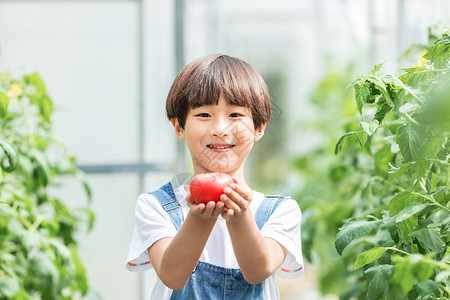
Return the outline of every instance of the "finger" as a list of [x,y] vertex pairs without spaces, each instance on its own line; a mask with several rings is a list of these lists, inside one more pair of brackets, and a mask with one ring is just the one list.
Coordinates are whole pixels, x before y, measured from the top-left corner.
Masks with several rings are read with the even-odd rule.
[[214,211],[213,209],[212,215],[216,217],[222,213],[223,211],[224,213],[225,206],[224,202],[220,201],[218,201],[215,206]]
[[228,209],[225,214],[227,215],[225,216],[232,217],[234,215],[234,211],[232,209]]
[[253,193],[253,191],[249,189],[245,188],[238,184],[233,183],[233,184],[230,185],[230,188],[236,192],[247,201],[251,201]]
[[195,211],[201,214],[202,214],[206,207],[205,204],[201,203],[197,205],[198,204],[193,203],[191,208]]
[[247,206],[249,201],[243,197],[238,193],[236,191],[229,187],[228,187],[224,189],[225,195],[235,203],[239,208],[243,208]]
[[202,216],[206,217],[210,217],[212,214],[215,208],[215,204],[216,205],[214,201],[211,201],[206,204],[205,209],[202,213]]
[[191,197],[190,193],[187,193],[186,200],[187,203],[192,203],[193,201],[192,197]]
[[221,214],[224,219],[228,221],[229,220],[231,219],[229,218],[232,218],[234,214],[234,211],[231,209],[229,209],[227,210]]
[[220,198],[220,199],[226,206],[229,210],[239,211],[240,210],[240,206],[228,196],[226,194],[222,194]]

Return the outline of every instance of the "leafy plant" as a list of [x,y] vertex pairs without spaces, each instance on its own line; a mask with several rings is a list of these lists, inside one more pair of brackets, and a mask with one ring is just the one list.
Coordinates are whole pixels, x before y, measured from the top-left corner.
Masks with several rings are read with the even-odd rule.
[[[355,193],[348,201],[356,201],[359,205],[352,210],[352,215],[339,230],[335,242],[336,250],[343,258],[344,265],[348,268],[352,265],[354,270],[346,275],[353,283],[340,296],[345,299],[448,299],[450,292],[449,236],[450,218],[449,156],[450,152],[450,36],[444,33],[424,54],[425,64],[403,69],[401,75],[380,74],[382,65],[377,65],[369,74],[360,76],[351,83],[355,93],[356,107],[362,118],[358,126],[351,129],[338,140],[335,149],[336,154],[343,152],[345,158],[350,162],[351,176],[358,178]],[[353,140],[362,145],[360,149],[344,147]]]
[[75,157],[69,155],[65,146],[52,135],[51,118],[53,111],[53,102],[49,97],[44,83],[37,73],[29,74],[17,79],[12,77],[9,73],[0,73],[0,250],[0,299],[72,299],[76,296],[86,295],[88,291],[88,283],[85,269],[77,253],[77,244],[75,234],[81,224],[87,223],[88,230],[92,228],[94,217],[92,212],[86,207],[74,210],[66,206],[61,200],[50,195],[49,188],[58,184],[56,180],[67,175],[76,176],[82,183],[90,200],[92,194],[83,174],[76,166]]
[[[309,114],[297,125],[298,129],[309,136],[314,136],[316,140],[315,146],[296,158],[293,163],[293,173],[297,174],[296,182],[303,182],[300,189],[295,195],[303,211],[302,226],[302,248],[305,258],[313,265],[308,267],[309,273],[314,269],[318,276],[319,289],[324,294],[339,294],[348,283],[344,282],[345,267],[334,247],[334,241],[339,227],[343,226],[343,220],[352,216],[353,204],[348,201],[356,192],[359,178],[351,176],[351,161],[342,156],[336,157],[333,153],[335,144],[342,132],[339,125],[343,126],[345,131],[353,128],[354,124],[353,118],[356,113],[352,92],[345,88],[355,75],[357,66],[337,67],[331,58],[328,62],[326,73],[315,88],[311,96]],[[349,144],[347,148],[358,146]]]

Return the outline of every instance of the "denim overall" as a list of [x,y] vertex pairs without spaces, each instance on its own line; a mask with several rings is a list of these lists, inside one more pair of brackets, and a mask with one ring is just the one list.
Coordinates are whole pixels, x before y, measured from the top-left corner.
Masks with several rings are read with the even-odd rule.
[[[246,282],[240,269],[226,268],[199,261],[195,269],[187,283],[181,290],[174,290],[170,299],[185,299],[189,300],[198,299],[202,300],[207,299],[215,300],[224,299],[250,299],[254,300],[259,299],[264,299],[262,283],[252,285]],[[172,185],[170,182],[155,191],[150,193],[155,196],[169,216],[178,231],[183,223],[184,219],[181,211],[181,207],[177,201],[173,189]],[[255,213],[255,220],[260,231],[279,204],[288,198],[276,195],[272,196],[266,195],[263,201]]]

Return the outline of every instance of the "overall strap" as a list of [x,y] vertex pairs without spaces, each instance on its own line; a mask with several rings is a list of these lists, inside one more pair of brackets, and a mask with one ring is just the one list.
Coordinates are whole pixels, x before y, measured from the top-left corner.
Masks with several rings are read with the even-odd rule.
[[291,198],[290,197],[286,197],[279,195],[266,195],[262,202],[258,208],[255,214],[255,220],[260,231],[263,226],[268,220],[278,206],[280,204],[286,200]]
[[180,204],[176,201],[176,197],[171,183],[169,182],[157,190],[149,193],[155,197],[169,216],[175,227],[178,232],[184,220],[182,213]]

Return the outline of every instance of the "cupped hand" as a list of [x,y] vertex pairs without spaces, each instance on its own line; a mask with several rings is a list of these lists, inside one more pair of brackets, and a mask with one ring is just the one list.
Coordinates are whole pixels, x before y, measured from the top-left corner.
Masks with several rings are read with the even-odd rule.
[[220,215],[227,211],[228,209],[222,201],[218,201],[217,203],[213,201],[211,201],[207,203],[206,204],[202,203],[197,204],[191,196],[189,192],[186,199],[186,201],[190,209],[191,213],[204,219],[216,218]]
[[241,186],[237,178],[233,176],[233,183],[228,187],[224,188],[224,194],[222,194],[220,199],[225,205],[228,209],[221,213],[222,217],[228,222],[232,223],[240,219],[248,212],[248,208],[252,199],[253,195],[253,191],[251,189]]

